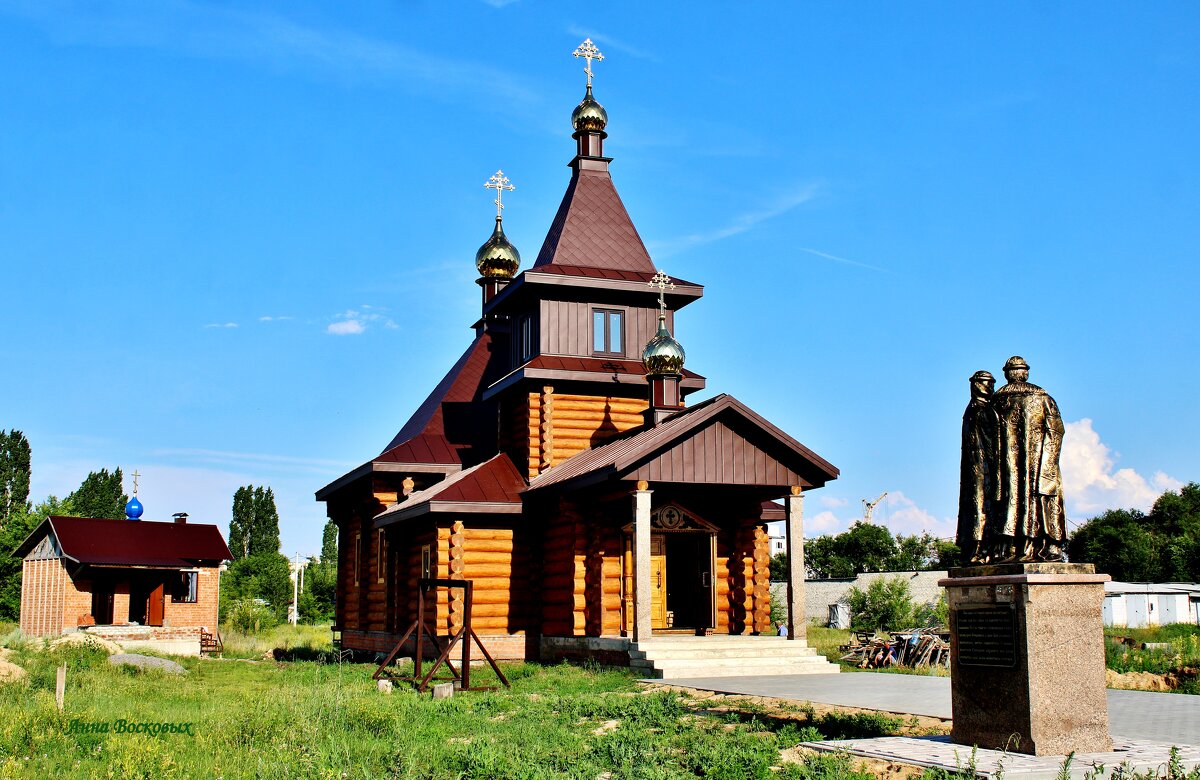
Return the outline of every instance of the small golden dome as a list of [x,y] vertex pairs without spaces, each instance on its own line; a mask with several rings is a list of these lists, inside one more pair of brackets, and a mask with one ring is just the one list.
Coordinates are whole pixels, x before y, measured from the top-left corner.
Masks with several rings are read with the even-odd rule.
[[515,276],[520,264],[520,256],[518,251],[509,241],[505,235],[502,226],[502,219],[497,217],[494,231],[491,237],[481,246],[476,255],[476,266],[481,278],[498,279],[510,279]]
[[678,374],[682,371],[686,357],[685,351],[681,344],[672,337],[665,327],[665,316],[660,315],[658,332],[646,345],[642,355],[643,364],[648,375]]
[[604,108],[594,99],[591,86],[588,85],[585,96],[581,102],[574,110],[572,114],[572,124],[576,131],[602,132],[607,124],[607,114]]

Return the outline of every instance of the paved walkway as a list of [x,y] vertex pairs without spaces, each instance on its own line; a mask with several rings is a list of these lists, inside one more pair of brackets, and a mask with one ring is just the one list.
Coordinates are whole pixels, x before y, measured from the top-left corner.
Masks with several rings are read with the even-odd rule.
[[[858,673],[689,678],[651,681],[721,693],[771,697],[951,719],[950,678],[942,677],[862,672]],[[1180,694],[1108,690],[1108,706],[1111,732],[1114,736],[1184,745],[1200,745],[1200,696]]]

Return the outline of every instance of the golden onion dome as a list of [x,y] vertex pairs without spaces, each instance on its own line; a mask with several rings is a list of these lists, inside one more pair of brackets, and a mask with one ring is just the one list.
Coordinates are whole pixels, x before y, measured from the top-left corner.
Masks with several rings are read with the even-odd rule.
[[658,332],[646,345],[642,354],[642,361],[648,375],[677,374],[682,371],[686,357],[684,349],[680,343],[674,339],[665,327],[665,316],[660,315]]
[[515,276],[520,264],[520,256],[518,251],[509,241],[503,231],[501,217],[497,217],[493,234],[478,250],[476,256],[476,265],[481,278],[498,279],[510,279]]
[[604,130],[607,124],[607,114],[603,106],[594,99],[591,87],[589,83],[584,98],[572,113],[572,124],[576,131],[584,131],[599,132]]

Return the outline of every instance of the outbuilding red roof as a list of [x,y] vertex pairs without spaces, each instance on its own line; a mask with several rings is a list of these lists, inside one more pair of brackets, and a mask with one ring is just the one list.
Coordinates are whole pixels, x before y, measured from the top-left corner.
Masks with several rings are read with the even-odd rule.
[[59,516],[51,516],[37,527],[13,554],[23,558],[49,533],[53,533],[64,556],[82,564],[146,566],[178,568],[204,563],[216,564],[223,560],[231,560],[232,556],[220,531],[215,525],[187,523],[121,520]]

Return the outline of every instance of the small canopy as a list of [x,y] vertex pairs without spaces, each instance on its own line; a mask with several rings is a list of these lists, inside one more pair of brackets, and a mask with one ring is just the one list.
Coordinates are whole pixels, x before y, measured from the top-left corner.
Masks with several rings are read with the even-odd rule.
[[510,458],[504,454],[499,454],[483,463],[454,474],[424,490],[414,493],[375,516],[375,526],[379,528],[422,515],[435,512],[514,514],[522,512],[520,492],[526,484]]

